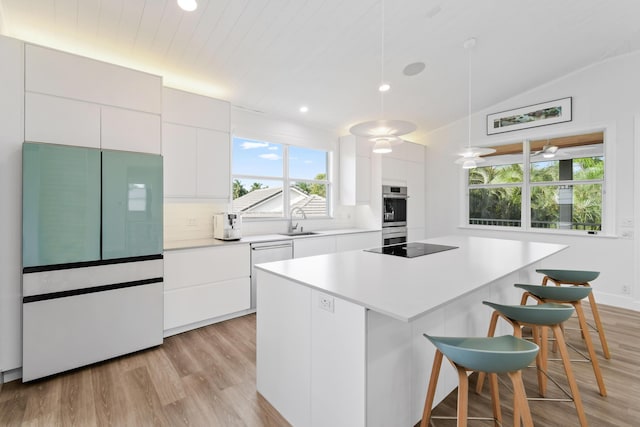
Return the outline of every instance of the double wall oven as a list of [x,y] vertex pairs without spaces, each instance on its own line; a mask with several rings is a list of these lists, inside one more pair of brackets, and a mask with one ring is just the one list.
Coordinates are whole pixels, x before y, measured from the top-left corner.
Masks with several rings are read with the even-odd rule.
[[407,187],[383,185],[382,188],[382,233],[383,245],[388,245],[407,242],[407,204],[408,198]]

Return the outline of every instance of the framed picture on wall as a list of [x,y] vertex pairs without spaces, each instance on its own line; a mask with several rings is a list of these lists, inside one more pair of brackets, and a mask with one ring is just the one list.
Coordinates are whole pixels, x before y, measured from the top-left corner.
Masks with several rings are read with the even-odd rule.
[[487,115],[487,134],[489,135],[535,127],[572,121],[572,97],[568,97],[556,100]]

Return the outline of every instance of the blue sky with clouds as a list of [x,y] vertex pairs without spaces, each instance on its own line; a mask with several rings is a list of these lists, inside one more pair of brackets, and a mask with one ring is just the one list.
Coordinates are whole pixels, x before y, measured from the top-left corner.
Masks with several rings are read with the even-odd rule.
[[[233,154],[232,171],[233,175],[273,176],[278,177],[283,176],[283,145],[243,138],[233,137]],[[317,174],[327,172],[327,159],[326,152],[294,146],[289,146],[290,177],[301,179],[314,179]]]

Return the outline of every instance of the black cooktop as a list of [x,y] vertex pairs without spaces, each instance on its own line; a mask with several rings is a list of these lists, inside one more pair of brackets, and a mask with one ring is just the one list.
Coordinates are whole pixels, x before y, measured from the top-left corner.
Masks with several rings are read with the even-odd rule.
[[412,258],[449,250],[458,248],[459,247],[434,244],[429,244],[414,242],[404,243],[385,246],[378,248],[364,250],[370,252],[384,254],[398,256],[408,258]]

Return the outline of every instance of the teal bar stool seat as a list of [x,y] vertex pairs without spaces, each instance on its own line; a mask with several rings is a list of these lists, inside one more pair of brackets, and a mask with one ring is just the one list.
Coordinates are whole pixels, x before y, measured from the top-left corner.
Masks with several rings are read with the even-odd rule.
[[526,304],[529,298],[536,300],[539,304],[551,302],[570,304],[574,307],[588,354],[584,355],[585,359],[591,363],[601,396],[606,396],[607,392],[588,326],[581,302],[585,298],[592,294],[592,288],[588,286],[553,286],[520,284],[516,284],[515,286],[524,290],[521,300],[522,305]]
[[[573,401],[581,426],[588,426],[581,397],[572,368],[561,325],[573,315],[575,309],[570,305],[555,303],[542,303],[538,305],[506,305],[483,301],[484,304],[494,308],[489,327],[488,336],[492,337],[495,333],[499,318],[503,319],[513,327],[513,336],[522,338],[522,328],[526,326],[531,328],[533,340],[540,348],[536,361],[539,393],[541,397],[529,400],[545,400],[547,378],[551,379],[566,395],[568,399],[552,399],[554,400]],[[557,342],[568,384],[571,392],[566,390],[547,374],[547,346],[546,331],[548,327],[552,330]],[[479,374],[477,383],[476,392],[481,393],[484,379],[484,374]]]
[[[536,357],[540,348],[535,344],[509,335],[498,337],[433,337],[435,336],[423,335],[432,342],[436,348],[435,356],[426,397],[421,427],[426,427],[432,419],[440,418],[449,419],[453,417],[436,417],[431,414],[442,361],[444,354],[456,370],[459,377],[457,413],[458,426],[467,426],[467,420],[472,419],[493,420],[501,426],[502,418],[500,408],[497,377],[497,373],[507,373],[511,379],[513,385],[514,401],[514,426],[520,426],[520,419],[526,427],[533,426],[533,424],[521,376],[521,369],[526,368]],[[488,373],[490,377],[493,413],[493,418],[468,417],[468,371],[476,371]]]
[[[601,272],[593,271],[555,269],[537,269],[536,271],[544,275],[542,282],[543,286],[547,285],[549,280],[556,284],[557,286],[568,285],[591,287],[590,282],[596,279]],[[610,352],[602,324],[594,294],[591,292],[588,296],[589,302],[593,314],[595,325],[588,325],[598,333],[605,359],[610,359]]]

